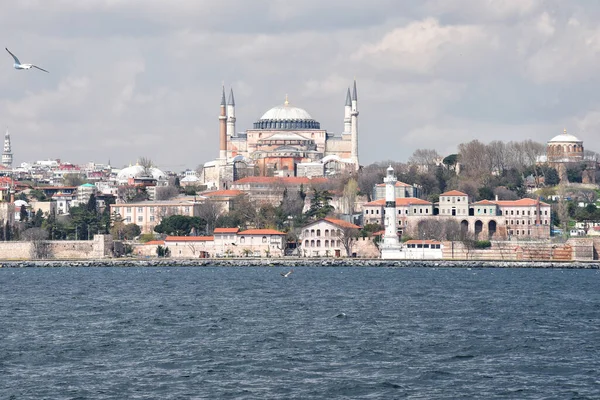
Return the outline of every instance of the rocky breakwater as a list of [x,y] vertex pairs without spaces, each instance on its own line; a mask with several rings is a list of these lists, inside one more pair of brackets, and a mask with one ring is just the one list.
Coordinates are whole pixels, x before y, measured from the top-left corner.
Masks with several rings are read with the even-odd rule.
[[0,268],[53,267],[172,267],[176,266],[193,267],[279,267],[298,267],[302,266],[311,267],[367,267],[430,268],[558,268],[581,269],[600,269],[600,262],[572,262],[522,261],[518,262],[496,261],[467,261],[445,260],[392,260],[370,259],[346,259],[288,258],[264,258],[258,259],[254,258],[208,259],[146,259],[116,258],[114,259],[88,260],[66,260],[8,261],[0,262]]

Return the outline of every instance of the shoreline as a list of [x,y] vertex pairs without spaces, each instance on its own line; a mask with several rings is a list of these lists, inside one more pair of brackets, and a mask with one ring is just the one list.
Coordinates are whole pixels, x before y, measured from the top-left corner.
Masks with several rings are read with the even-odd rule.
[[570,261],[566,262],[550,261],[508,261],[498,260],[494,261],[464,260],[393,260],[348,258],[332,259],[308,258],[265,258],[205,259],[161,259],[109,258],[111,259],[81,260],[13,260],[0,261],[0,268],[65,267],[267,267],[366,267],[431,268],[551,268],[574,269],[600,269],[600,261]]

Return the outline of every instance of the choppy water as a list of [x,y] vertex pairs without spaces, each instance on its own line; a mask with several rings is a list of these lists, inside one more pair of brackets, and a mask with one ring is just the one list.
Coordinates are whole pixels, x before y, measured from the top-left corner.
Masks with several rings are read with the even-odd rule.
[[567,399],[600,399],[600,272],[593,270],[343,268],[296,268],[290,278],[281,278],[282,268],[100,268],[0,269],[0,399],[456,399],[460,398]]

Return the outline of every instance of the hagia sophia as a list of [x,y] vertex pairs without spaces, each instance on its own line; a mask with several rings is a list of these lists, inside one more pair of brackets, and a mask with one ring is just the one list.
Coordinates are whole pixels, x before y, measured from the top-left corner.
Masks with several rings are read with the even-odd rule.
[[241,132],[236,132],[236,105],[232,88],[227,101],[223,86],[219,119],[219,157],[213,161],[205,163],[200,181],[210,188],[224,189],[232,182],[246,176],[315,177],[329,176],[345,171],[355,171],[359,169],[358,150],[358,99],[355,80],[351,91],[348,87],[343,116],[343,132],[333,133],[322,128],[319,122],[302,108],[291,105],[286,96],[285,102],[268,110],[254,123],[252,128]]

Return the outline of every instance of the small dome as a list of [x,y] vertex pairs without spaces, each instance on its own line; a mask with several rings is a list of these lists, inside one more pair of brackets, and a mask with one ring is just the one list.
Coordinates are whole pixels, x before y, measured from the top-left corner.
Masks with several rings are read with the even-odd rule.
[[[118,172],[117,177],[117,181],[125,183],[131,178],[137,178],[142,177],[147,175],[143,166],[135,164],[135,165],[124,168]],[[166,175],[162,171],[154,167],[150,167],[149,172],[152,177],[157,180],[164,179]]]
[[565,143],[582,143],[582,140],[579,139],[573,135],[567,133],[566,128],[563,133],[556,136],[549,141],[549,143],[558,143],[556,142]]

